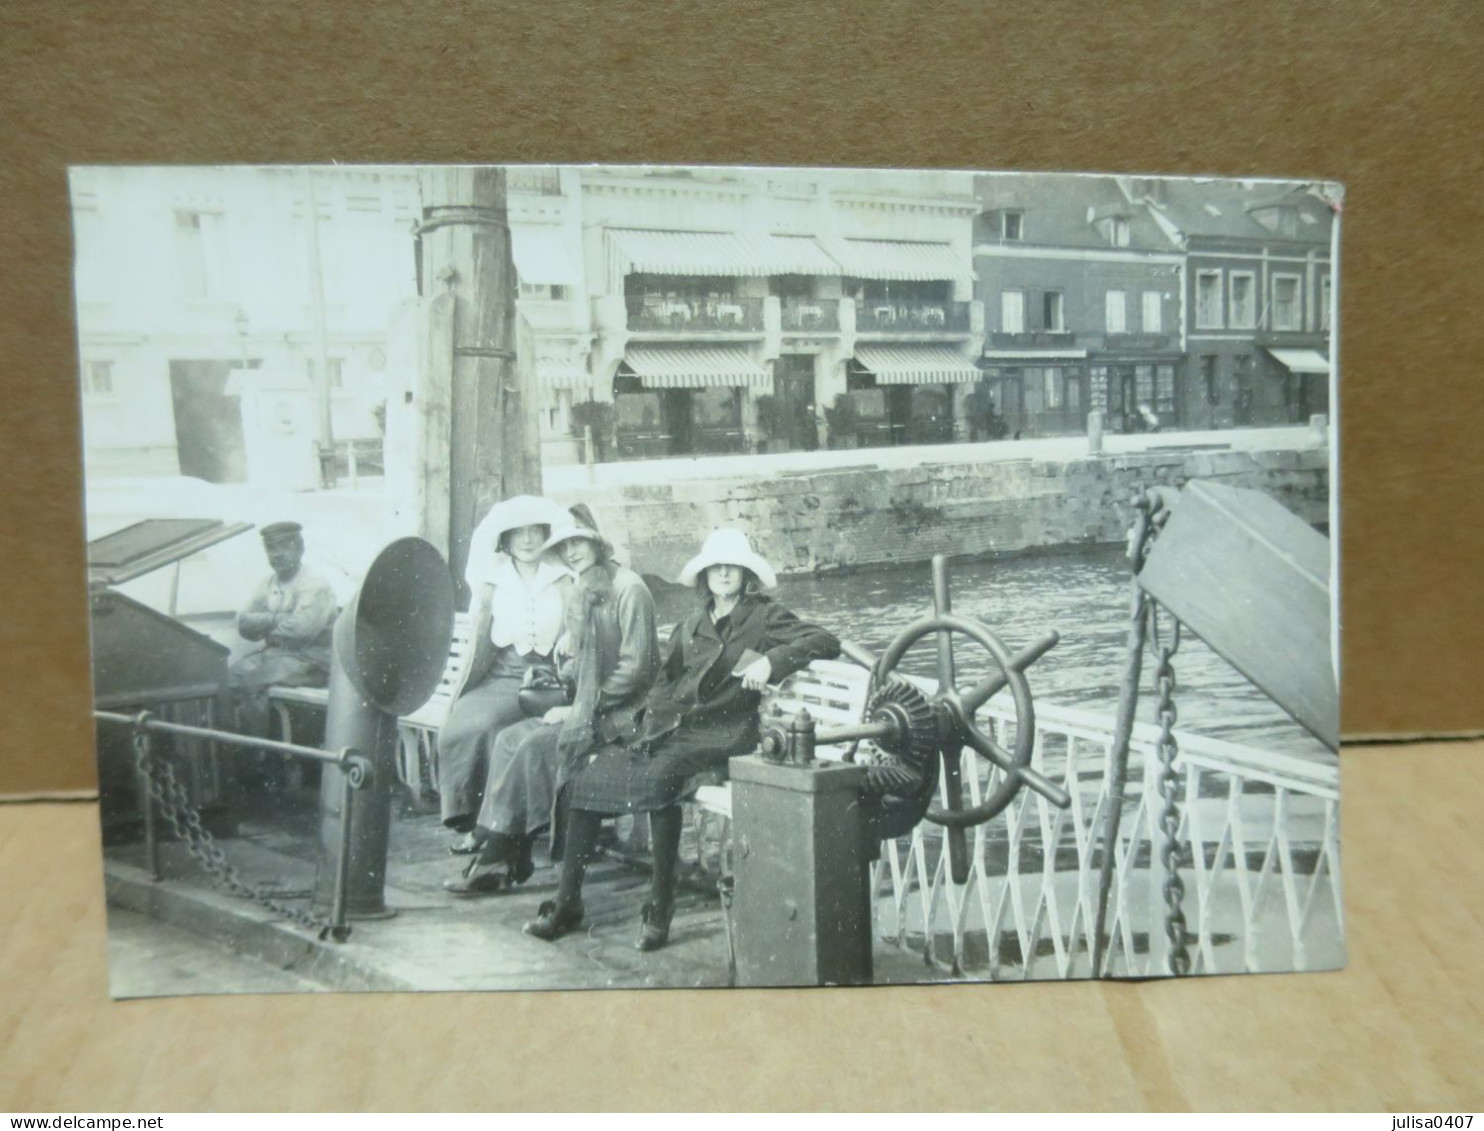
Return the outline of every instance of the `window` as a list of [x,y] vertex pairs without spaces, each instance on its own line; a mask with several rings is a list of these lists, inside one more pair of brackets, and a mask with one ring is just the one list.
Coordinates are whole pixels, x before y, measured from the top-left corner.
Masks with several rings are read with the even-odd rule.
[[1162,293],[1157,291],[1144,291],[1142,297],[1142,328],[1145,333],[1157,334],[1162,332]]
[[1331,276],[1325,274],[1320,281],[1319,322],[1319,328],[1321,332],[1329,332],[1330,326],[1332,295]]
[[1154,395],[1154,367],[1150,365],[1140,365],[1135,367],[1136,387],[1136,400],[1138,404],[1152,404]]
[[1207,405],[1214,406],[1220,404],[1220,392],[1217,374],[1217,359],[1215,355],[1203,355],[1199,358],[1201,378],[1205,390]]
[[1156,367],[1155,404],[1155,411],[1163,416],[1173,417],[1176,412],[1175,372],[1173,365],[1161,364]]
[[1063,370],[1056,368],[1047,368],[1044,372],[1044,401],[1046,409],[1061,409],[1064,404],[1064,379]]
[[1001,292],[1001,313],[1002,331],[1006,333],[1023,333],[1025,328],[1024,323],[1024,292],[1017,290],[1006,290]]
[[1233,271],[1230,277],[1230,325],[1234,328],[1252,329],[1256,326],[1255,280],[1253,273]]
[[1116,247],[1128,247],[1130,238],[1129,225],[1128,220],[1120,217],[1115,217],[1110,220],[1109,229],[1109,238],[1112,245]]
[[176,211],[175,218],[177,264],[177,275],[181,297],[187,300],[205,300],[208,296],[208,284],[206,264],[205,233],[203,229],[203,214],[191,211]]
[[1121,290],[1109,290],[1105,296],[1106,324],[1106,332],[1110,334],[1126,332],[1126,293]]
[[[329,358],[327,363],[328,369],[328,384],[330,389],[344,389],[344,360],[339,358]],[[311,385],[317,384],[318,364],[314,357],[306,359]]]
[[1108,406],[1108,371],[1106,367],[1100,366],[1093,366],[1089,371],[1090,384],[1089,395],[1090,409],[1096,411],[1106,411]]
[[1205,270],[1197,273],[1196,286],[1196,302],[1195,323],[1198,328],[1221,328],[1223,324],[1222,315],[1222,279],[1220,270]]
[[1272,329],[1281,331],[1302,330],[1300,295],[1300,277],[1295,275],[1281,275],[1275,274],[1273,278],[1272,313]]
[[1019,211],[1004,211],[1001,216],[1002,227],[1001,231],[1002,239],[1009,241],[1018,241],[1023,239],[1023,213]]
[[1048,291],[1043,294],[1043,304],[1044,326],[1045,330],[1059,332],[1065,330],[1064,317],[1064,296],[1062,292],[1056,291]]
[[521,283],[519,288],[520,298],[530,300],[542,300],[563,301],[566,296],[566,288],[562,285],[530,284]]
[[113,376],[113,361],[88,361],[83,365],[83,393],[88,396],[104,396],[114,393]]

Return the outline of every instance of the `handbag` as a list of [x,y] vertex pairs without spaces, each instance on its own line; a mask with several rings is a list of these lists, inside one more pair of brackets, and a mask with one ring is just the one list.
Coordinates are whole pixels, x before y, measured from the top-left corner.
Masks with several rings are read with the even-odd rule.
[[518,704],[525,717],[541,718],[554,707],[567,706],[572,703],[575,689],[572,684],[561,679],[555,672],[541,669],[531,669],[518,692]]

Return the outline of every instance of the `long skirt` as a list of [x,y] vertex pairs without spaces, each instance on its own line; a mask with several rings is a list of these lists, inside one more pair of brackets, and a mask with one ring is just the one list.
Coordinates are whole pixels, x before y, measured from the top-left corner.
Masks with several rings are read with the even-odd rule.
[[472,828],[484,797],[489,774],[491,753],[495,740],[504,729],[525,719],[518,702],[518,692],[526,670],[531,667],[552,668],[549,658],[534,654],[518,656],[511,647],[498,652],[490,675],[477,687],[466,689],[455,702],[438,736],[439,765],[438,773],[442,823],[461,832]]
[[537,719],[527,719],[502,731],[493,746],[484,798],[477,820],[478,826],[488,831],[517,836],[532,833],[551,823],[559,761],[558,742],[561,731],[560,725],[548,725]]
[[652,744],[610,745],[601,748],[585,767],[573,774],[568,785],[570,808],[610,815],[655,811],[679,803],[691,778],[702,773],[714,771],[726,772],[730,757],[748,753],[756,746],[756,732],[748,728],[710,728],[703,730],[677,730]]

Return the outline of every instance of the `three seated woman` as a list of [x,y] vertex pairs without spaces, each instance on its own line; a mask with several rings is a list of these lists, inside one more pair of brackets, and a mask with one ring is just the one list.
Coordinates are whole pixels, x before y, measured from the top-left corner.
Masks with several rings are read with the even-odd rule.
[[[763,688],[818,660],[839,655],[839,640],[822,628],[806,623],[765,594],[778,584],[775,572],[739,529],[715,529],[678,578],[697,592],[697,607],[675,630],[660,658],[652,596],[640,577],[612,560],[612,548],[584,510],[553,521],[539,553],[559,556],[570,576],[560,631],[550,645],[557,676],[572,688],[571,701],[519,722],[509,711],[485,711],[489,726],[481,738],[482,795],[471,809],[467,784],[461,801],[444,801],[445,823],[473,834],[474,855],[462,876],[444,885],[458,896],[493,894],[525,881],[534,871],[532,852],[537,834],[550,827],[553,858],[562,861],[558,890],[524,929],[536,938],[555,940],[583,923],[581,888],[604,818],[625,814],[648,814],[654,865],[649,898],[641,910],[637,947],[648,952],[666,944],[674,910],[683,792],[697,773],[726,770],[728,759],[756,749]],[[512,551],[524,552],[528,543],[505,538]],[[507,684],[518,713],[521,690]],[[527,669],[551,670],[531,662]]]

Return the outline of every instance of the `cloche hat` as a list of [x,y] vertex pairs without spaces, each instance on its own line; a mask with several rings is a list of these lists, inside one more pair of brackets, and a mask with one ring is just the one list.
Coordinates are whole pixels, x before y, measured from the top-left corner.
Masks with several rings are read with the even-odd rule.
[[[576,514],[564,513],[562,519],[552,527],[550,535],[542,548],[542,552],[549,552],[557,548],[561,543],[574,538],[581,538],[597,543],[603,547],[605,556],[611,558],[614,551],[613,545],[596,529],[595,524],[582,521]],[[581,512],[590,516],[590,512],[584,507]]]
[[707,537],[699,553],[688,562],[679,574],[679,582],[683,585],[692,585],[701,572],[713,565],[724,564],[744,567],[754,574],[763,588],[771,589],[777,586],[776,573],[766,560],[753,549],[749,539],[743,531],[731,528],[715,528]]

